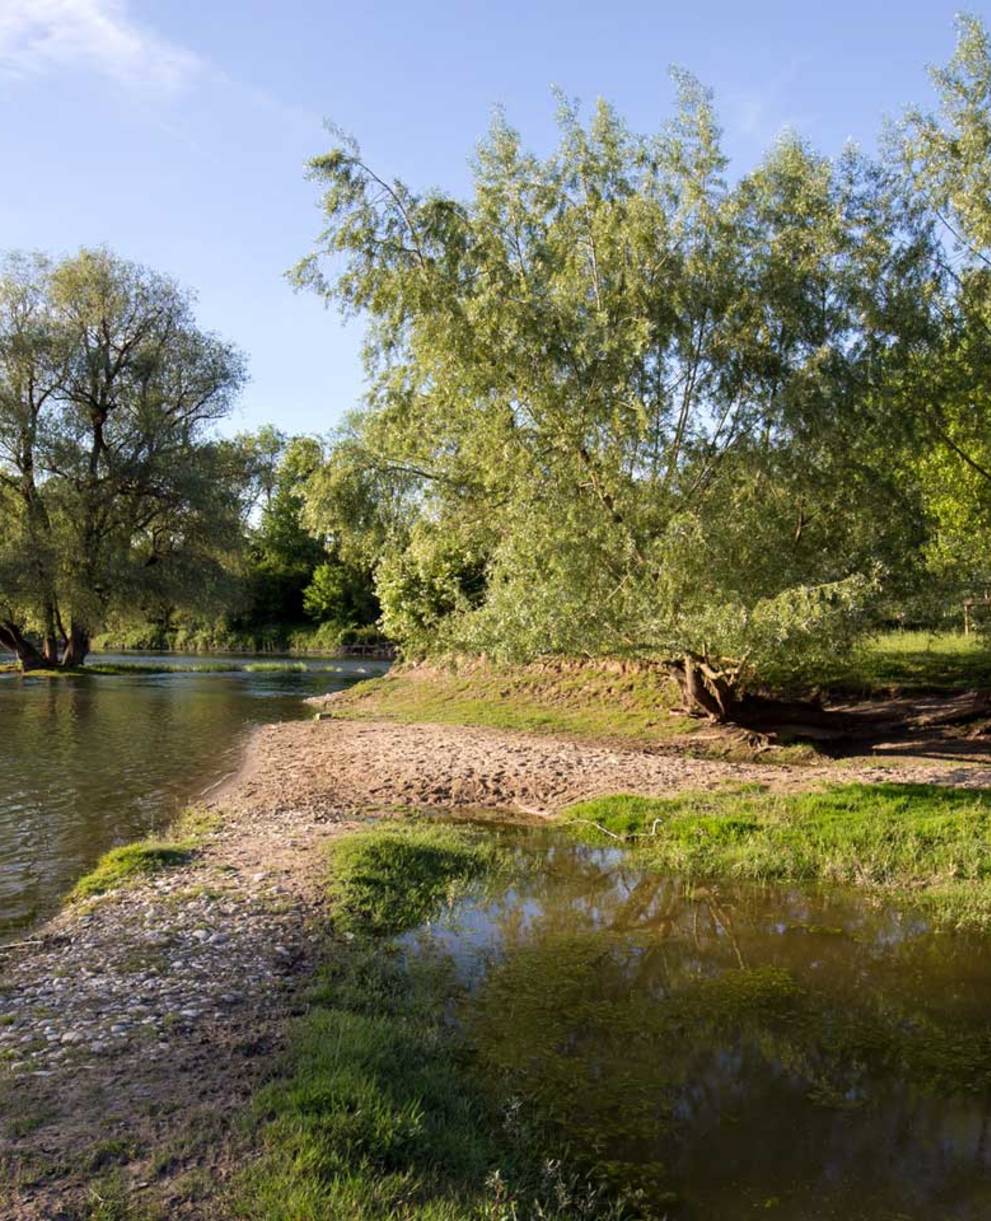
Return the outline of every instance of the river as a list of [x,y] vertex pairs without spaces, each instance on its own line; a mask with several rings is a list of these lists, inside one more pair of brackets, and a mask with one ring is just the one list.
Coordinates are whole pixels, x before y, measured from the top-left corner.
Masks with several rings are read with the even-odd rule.
[[311,715],[302,698],[346,687],[387,667],[375,662],[306,661],[304,671],[195,672],[191,667],[226,661],[239,666],[274,663],[272,656],[236,658],[102,654],[90,659],[94,662],[175,666],[176,673],[82,674],[51,679],[0,675],[0,937],[27,925],[46,913],[106,849],[163,828],[179,809],[235,767],[247,732],[254,725]]

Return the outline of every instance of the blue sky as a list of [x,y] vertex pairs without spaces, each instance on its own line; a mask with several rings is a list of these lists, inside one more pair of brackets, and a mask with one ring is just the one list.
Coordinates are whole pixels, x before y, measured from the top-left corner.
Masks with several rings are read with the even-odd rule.
[[[247,428],[269,420],[293,432],[326,432],[361,397],[360,323],[345,324],[313,296],[294,294],[282,273],[309,248],[320,224],[316,191],[303,177],[304,162],[329,143],[321,123],[328,117],[356,135],[373,165],[416,186],[465,187],[467,161],[496,103],[542,152],[553,140],[552,84],[589,103],[604,95],[639,130],[654,130],[671,112],[670,64],[686,67],[714,89],[735,171],[747,169],[785,126],[794,128],[831,154],[851,138],[871,147],[884,116],[932,99],[926,64],[944,62],[953,51],[955,3],[938,0],[837,0],[821,5],[773,0],[636,0],[473,3],[282,0],[0,0],[0,95],[6,119],[0,130],[0,247],[69,252],[83,244],[107,244],[122,254],[168,272],[198,292],[200,321],[243,347],[253,376],[231,428]],[[987,4],[969,9],[988,21]]]

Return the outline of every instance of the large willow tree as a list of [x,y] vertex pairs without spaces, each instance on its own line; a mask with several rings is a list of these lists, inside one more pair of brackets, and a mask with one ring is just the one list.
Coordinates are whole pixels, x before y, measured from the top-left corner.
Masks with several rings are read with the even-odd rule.
[[680,76],[677,117],[656,137],[637,137],[602,103],[587,124],[562,100],[559,147],[546,159],[534,155],[500,116],[476,154],[473,193],[465,199],[414,190],[373,173],[350,138],[312,163],[327,223],[315,252],[297,268],[297,279],[368,319],[369,401],[350,422],[328,467],[312,482],[312,521],[353,547],[374,549],[385,627],[411,652],[465,649],[509,657],[614,653],[667,659],[677,668],[693,706],[719,717],[733,714],[739,693],[754,676],[782,679],[833,659],[864,626],[881,575],[897,570],[912,528],[904,489],[877,458],[882,432],[892,426],[886,387],[938,326],[941,279],[928,218],[912,206],[898,180],[852,150],[831,163],[791,136],[781,139],[754,171],[730,187],[709,96],[691,78]]
[[170,280],[102,251],[87,251],[58,263],[40,257],[11,256],[0,273],[0,645],[14,652],[24,667],[81,665],[92,637],[112,610],[144,609],[161,600],[203,604],[225,581],[227,559],[239,543],[241,505],[232,449],[212,440],[211,425],[227,413],[243,375],[240,357],[230,346],[196,327],[189,297]]

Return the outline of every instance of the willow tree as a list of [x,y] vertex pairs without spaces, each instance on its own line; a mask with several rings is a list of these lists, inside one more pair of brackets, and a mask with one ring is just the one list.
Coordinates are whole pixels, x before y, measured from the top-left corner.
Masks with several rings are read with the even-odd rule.
[[957,47],[949,64],[932,72],[939,100],[936,112],[912,111],[901,129],[895,151],[901,154],[909,187],[943,240],[932,248],[949,290],[940,296],[941,324],[937,342],[921,347],[905,389],[921,412],[918,442],[909,457],[909,466],[919,480],[933,528],[927,554],[944,592],[951,586],[971,592],[991,585],[991,42],[984,26],[974,17],[960,18]]
[[370,522],[385,628],[411,651],[466,649],[511,657],[614,653],[666,659],[678,670],[692,706],[718,717],[734,714],[739,693],[756,675],[783,678],[842,652],[866,622],[879,565],[898,555],[898,493],[876,462],[876,400],[885,368],[901,359],[902,336],[928,323],[932,270],[926,229],[907,222],[896,184],[853,151],[832,164],[790,136],[780,141],[756,170],[730,188],[710,98],[691,78],[680,75],[677,117],[656,137],[636,137],[604,103],[587,124],[562,100],[559,147],[538,159],[500,116],[477,154],[470,198],[424,193],[375,174],[350,138],[311,163],[328,222],[314,252],[296,268],[297,279],[368,319],[369,401],[351,422],[334,461],[311,485],[312,519],[366,510],[371,490],[385,497],[388,519]]
[[232,450],[212,440],[211,426],[228,412],[243,375],[241,359],[230,346],[196,327],[189,295],[162,276],[97,249],[57,263],[39,256],[10,256],[0,274],[0,643],[15,653],[24,667],[82,664],[92,636],[111,610],[141,608],[160,600],[201,602],[220,586],[240,534],[240,503]]

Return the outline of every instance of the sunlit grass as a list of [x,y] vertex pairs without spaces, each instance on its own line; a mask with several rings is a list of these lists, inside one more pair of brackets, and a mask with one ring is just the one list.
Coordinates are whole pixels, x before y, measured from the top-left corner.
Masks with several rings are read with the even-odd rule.
[[359,684],[333,702],[335,715],[389,719],[407,723],[420,722],[477,725],[499,729],[645,740],[664,740],[697,727],[698,722],[672,713],[679,700],[678,688],[660,668],[564,663],[515,667],[497,667],[477,663],[461,668],[446,667],[410,668]]
[[771,793],[750,786],[737,791],[690,793],[666,799],[622,795],[603,797],[571,806],[561,815],[563,824],[574,833],[604,843],[624,842],[646,866],[690,877],[717,877],[773,882],[820,882],[900,892],[931,908],[942,923],[991,926],[991,792],[912,784],[851,785],[798,794]]
[[190,808],[181,815],[172,826],[172,838],[151,837],[112,849],[104,854],[93,868],[79,879],[68,896],[70,902],[92,898],[118,890],[132,882],[168,869],[188,864],[194,857],[202,841],[218,827],[221,817],[214,812]]
[[954,690],[991,686],[991,648],[986,638],[973,634],[906,631],[888,633],[876,638],[865,645],[852,665],[836,676],[835,685],[870,690],[895,688],[905,690],[941,689]]
[[273,661],[269,662],[254,662],[245,664],[242,668],[245,672],[254,673],[305,673],[308,669],[307,664],[301,661]]
[[427,920],[435,909],[454,898],[467,882],[495,867],[499,856],[491,839],[459,827],[397,822],[384,824],[343,838],[332,846],[330,861],[330,894],[335,906],[335,923],[341,928],[378,934],[397,933]]

